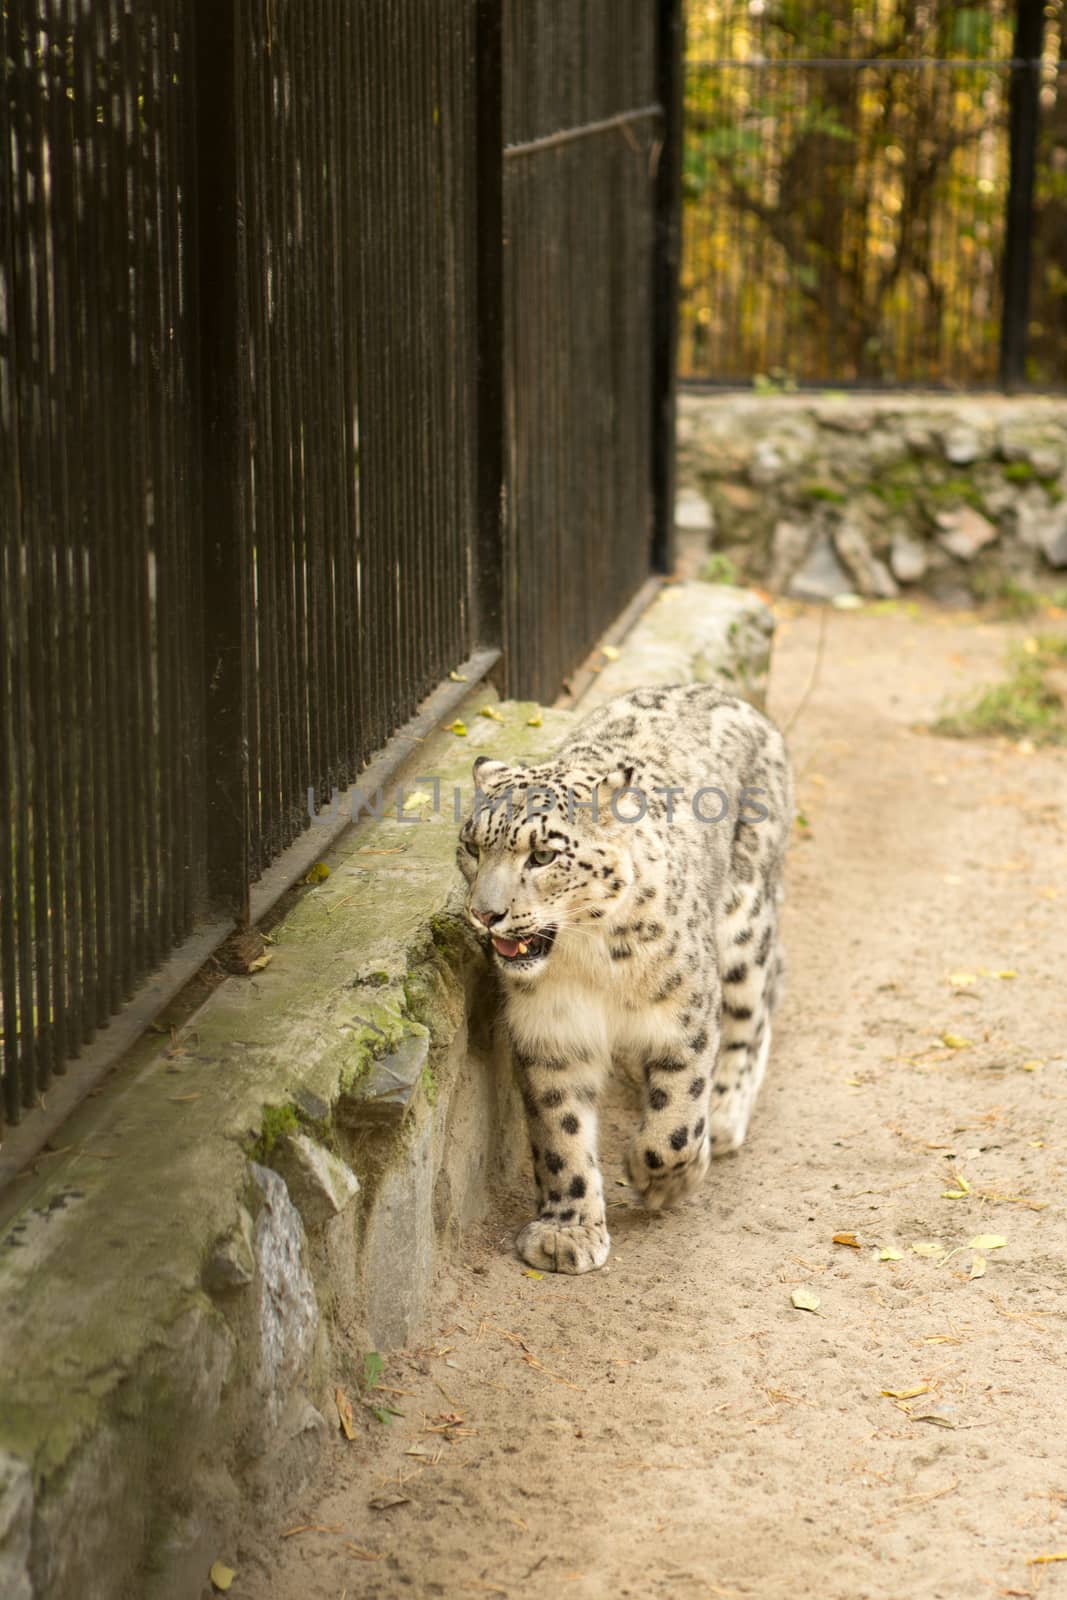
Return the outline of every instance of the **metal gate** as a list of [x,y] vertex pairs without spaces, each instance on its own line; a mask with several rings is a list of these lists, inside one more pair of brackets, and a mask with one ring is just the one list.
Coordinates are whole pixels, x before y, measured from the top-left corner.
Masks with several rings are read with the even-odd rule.
[[[676,0],[5,0],[0,168],[0,623],[0,960],[4,1119],[15,1123],[114,1014],[146,1021],[248,910],[265,868],[279,893],[307,822],[307,798],[344,788],[444,678],[473,658],[516,694],[548,698],[667,553],[671,379],[670,289],[676,233],[669,137],[679,45]],[[110,1053],[99,1039],[70,1099],[85,1090]]]

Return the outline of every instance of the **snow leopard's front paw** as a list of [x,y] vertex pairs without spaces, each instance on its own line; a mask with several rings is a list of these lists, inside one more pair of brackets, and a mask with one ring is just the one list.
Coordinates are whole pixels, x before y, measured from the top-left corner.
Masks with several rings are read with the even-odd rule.
[[627,1176],[646,1209],[657,1210],[676,1205],[695,1191],[703,1182],[710,1164],[711,1157],[710,1142],[703,1128],[700,1136],[680,1151],[668,1144],[661,1152],[646,1130],[639,1131],[632,1142],[625,1161]]
[[523,1260],[536,1269],[577,1275],[598,1269],[604,1265],[609,1255],[610,1241],[606,1225],[602,1222],[579,1226],[562,1226],[551,1220],[533,1220],[522,1229],[516,1239],[516,1248]]

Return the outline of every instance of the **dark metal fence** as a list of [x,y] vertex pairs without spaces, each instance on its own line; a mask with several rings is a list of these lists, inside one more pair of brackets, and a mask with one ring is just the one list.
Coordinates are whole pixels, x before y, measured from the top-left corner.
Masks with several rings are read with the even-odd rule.
[[3,87],[0,162],[0,584],[0,993],[3,1033],[2,1118],[13,1124],[165,958],[171,992],[228,930],[248,919],[252,886],[291,882],[309,801],[345,787],[451,669],[495,661],[511,692],[548,698],[643,581],[666,550],[671,372],[667,341],[674,218],[662,102],[678,26],[675,0],[432,0],[2,0]]
[[[509,575],[504,614],[511,659],[531,693],[548,698],[649,573],[652,547],[652,276],[648,269],[655,219],[656,171],[665,128],[658,73],[656,8],[636,0],[593,0],[584,6],[562,5],[556,0],[509,0],[505,8],[504,188],[506,396]],[[545,612],[561,619],[557,630],[543,629]]]
[[4,1113],[12,1121],[134,989],[135,982],[188,930],[202,886],[201,670],[197,652],[201,584],[195,542],[199,503],[190,424],[195,394],[185,270],[190,215],[183,102],[189,67],[174,3],[132,8],[57,1],[45,6],[5,0],[2,11],[4,148],[0,156],[0,466],[3,481],[0,694],[0,797],[6,828],[0,851],[0,985],[3,1003]]
[[826,0],[755,6],[736,0],[690,0],[686,102],[685,197],[680,366],[683,377],[723,383],[850,384],[1061,387],[1067,379],[1067,280],[1063,272],[1067,183],[1067,47],[1062,0],[937,0],[918,8],[908,0]]

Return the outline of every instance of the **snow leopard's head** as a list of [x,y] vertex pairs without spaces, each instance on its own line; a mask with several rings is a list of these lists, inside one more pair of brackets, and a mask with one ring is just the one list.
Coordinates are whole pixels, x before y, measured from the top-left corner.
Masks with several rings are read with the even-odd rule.
[[[466,913],[475,930],[489,941],[500,970],[529,979],[544,969],[559,936],[570,929],[593,932],[628,892],[635,876],[631,852],[632,826],[615,816],[612,803],[632,784],[629,768],[603,774],[556,764],[519,768],[481,757],[474,763],[475,801],[460,830],[457,863],[468,884]],[[617,807],[625,819],[625,801]]]

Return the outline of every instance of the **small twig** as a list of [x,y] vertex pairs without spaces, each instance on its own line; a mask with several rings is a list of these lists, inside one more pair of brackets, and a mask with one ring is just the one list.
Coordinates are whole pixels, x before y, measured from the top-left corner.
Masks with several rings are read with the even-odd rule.
[[824,606],[820,612],[819,630],[815,658],[807,686],[792,714],[782,728],[783,735],[788,736],[813,694],[821,672],[829,613],[829,608]]
[[378,1553],[372,1552],[354,1544],[346,1541],[345,1548],[351,1553],[359,1559],[370,1562],[375,1562],[385,1559],[384,1553]]
[[952,1482],[943,1488],[925,1493],[915,1494],[904,1497],[901,1503],[901,1507],[915,1508],[952,1493],[959,1487],[959,1478],[954,1478]]

